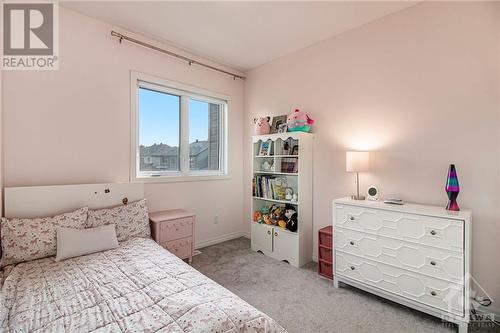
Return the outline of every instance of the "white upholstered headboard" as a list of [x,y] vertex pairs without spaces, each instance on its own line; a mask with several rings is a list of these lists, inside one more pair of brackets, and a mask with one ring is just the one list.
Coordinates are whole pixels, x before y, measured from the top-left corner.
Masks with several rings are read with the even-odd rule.
[[105,183],[103,184],[61,185],[53,186],[19,187],[13,187],[5,188],[4,199],[5,217],[40,217],[51,216],[70,211],[86,206],[92,209],[96,209],[114,206],[122,204],[124,198],[128,198],[128,202],[138,201],[144,197],[144,188],[143,183]]

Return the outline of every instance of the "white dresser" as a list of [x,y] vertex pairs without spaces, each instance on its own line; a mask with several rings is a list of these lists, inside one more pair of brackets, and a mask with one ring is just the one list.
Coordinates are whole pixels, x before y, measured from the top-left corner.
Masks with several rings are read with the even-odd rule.
[[345,283],[430,314],[458,324],[460,333],[467,332],[469,317],[469,279],[471,232],[471,211],[449,212],[440,207],[410,204],[400,206],[387,204],[377,201],[359,201],[344,198],[333,201],[334,253],[334,284],[337,288],[340,282]]

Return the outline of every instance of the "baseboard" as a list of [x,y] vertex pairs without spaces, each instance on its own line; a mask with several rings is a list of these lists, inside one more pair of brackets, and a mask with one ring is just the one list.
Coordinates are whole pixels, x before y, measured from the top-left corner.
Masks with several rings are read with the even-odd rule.
[[251,233],[249,232],[243,232],[243,237],[248,238],[246,239],[251,239]]
[[494,316],[494,320],[499,321],[500,321],[500,308],[495,307],[490,305],[491,306],[484,307],[486,306],[480,306],[476,308],[476,311],[480,314],[491,314]]
[[247,232],[237,231],[213,238],[197,242],[195,242],[195,249],[199,249],[205,247],[213,245],[241,237],[247,237]]

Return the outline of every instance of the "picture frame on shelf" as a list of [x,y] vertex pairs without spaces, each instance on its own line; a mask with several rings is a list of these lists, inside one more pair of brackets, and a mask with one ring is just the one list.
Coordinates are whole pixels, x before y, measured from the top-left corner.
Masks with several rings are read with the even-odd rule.
[[286,133],[288,129],[288,127],[286,123],[282,124],[281,123],[278,127],[278,132],[276,133]]
[[259,152],[259,156],[270,156],[271,154],[271,145],[272,147],[271,141],[262,141],[260,147]]
[[272,122],[272,124],[270,132],[271,134],[280,133],[284,133],[279,131],[280,130],[280,126],[284,124],[286,125],[287,119],[287,115],[279,115],[281,116],[277,116],[273,117]]

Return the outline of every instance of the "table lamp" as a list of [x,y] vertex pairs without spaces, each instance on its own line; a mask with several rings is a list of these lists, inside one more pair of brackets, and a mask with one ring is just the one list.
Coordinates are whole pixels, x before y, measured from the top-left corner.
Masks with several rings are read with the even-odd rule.
[[356,195],[352,195],[350,199],[357,200],[364,200],[366,196],[360,196],[359,191],[359,172],[368,171],[369,165],[369,152],[351,151],[346,151],[346,172],[356,172],[356,178],[357,190]]

